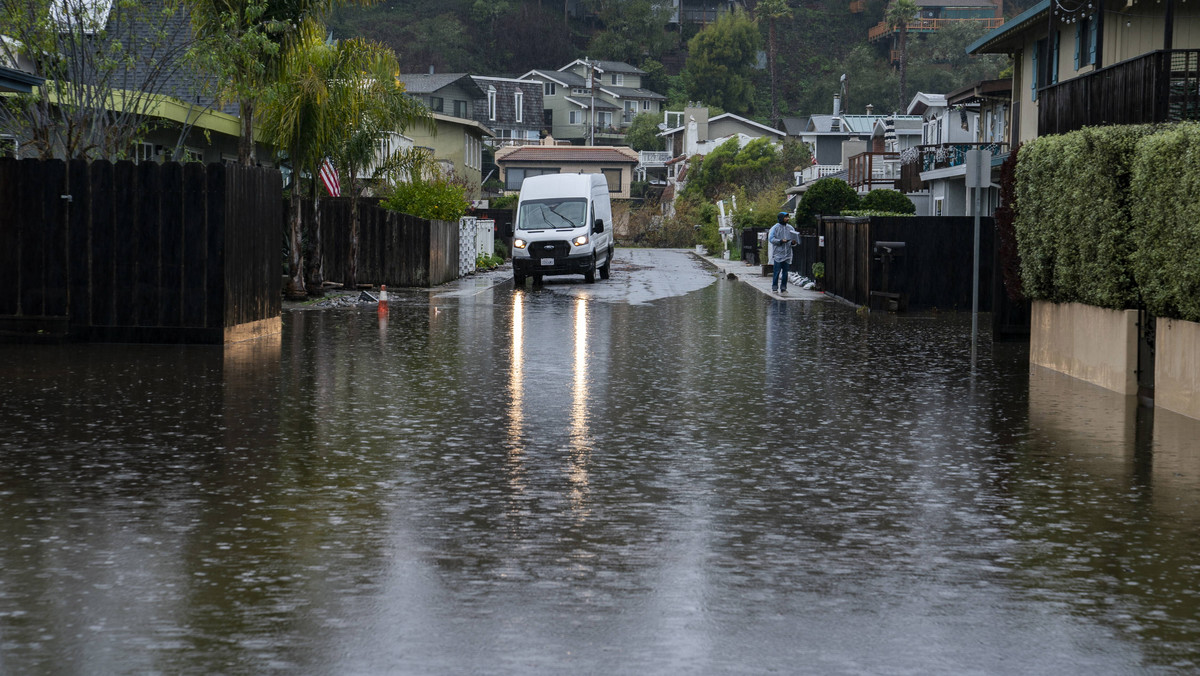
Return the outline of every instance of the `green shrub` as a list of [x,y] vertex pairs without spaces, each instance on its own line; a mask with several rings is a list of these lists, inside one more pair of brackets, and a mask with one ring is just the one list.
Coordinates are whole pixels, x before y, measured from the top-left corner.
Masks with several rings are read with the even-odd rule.
[[1138,141],[1153,130],[1146,126],[1111,126],[1085,129],[1067,134],[1039,138],[1021,147],[1017,170],[1016,231],[1024,287],[1028,297],[1056,302],[1078,302],[1120,310],[1137,305],[1137,292],[1131,272],[1132,232],[1129,192],[1132,162]]
[[849,209],[842,211],[841,215],[851,217],[870,217],[874,216],[887,217],[913,217],[914,213],[900,212],[880,211],[868,209]]
[[[909,198],[899,191],[890,189],[876,189],[871,191],[861,199],[859,210],[876,212],[881,215],[885,214],[912,215],[916,213],[916,206]],[[851,215],[844,211],[843,215]]]
[[398,183],[390,189],[390,193],[380,203],[384,208],[430,220],[456,221],[466,214],[470,206],[462,184],[440,178],[415,182]]
[[839,215],[844,210],[858,208],[860,199],[854,189],[841,179],[828,177],[816,180],[803,195],[797,207],[796,223],[801,226],[810,227],[815,225],[817,215]]
[[1200,201],[1195,196],[1200,193],[1200,123],[1180,123],[1139,141],[1133,167],[1133,178],[1130,191],[1132,219],[1137,225],[1133,233],[1132,271],[1146,307],[1154,315],[1200,322]]
[[496,209],[511,209],[515,208],[519,200],[519,193],[515,193],[510,195],[504,195],[490,200],[489,204],[489,208]]

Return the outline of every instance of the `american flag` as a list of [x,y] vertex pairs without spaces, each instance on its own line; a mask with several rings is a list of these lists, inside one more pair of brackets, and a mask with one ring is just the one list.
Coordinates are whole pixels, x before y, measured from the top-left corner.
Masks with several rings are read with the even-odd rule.
[[320,179],[331,197],[340,197],[340,183],[336,169],[334,167],[330,157],[326,156],[321,165],[319,172]]

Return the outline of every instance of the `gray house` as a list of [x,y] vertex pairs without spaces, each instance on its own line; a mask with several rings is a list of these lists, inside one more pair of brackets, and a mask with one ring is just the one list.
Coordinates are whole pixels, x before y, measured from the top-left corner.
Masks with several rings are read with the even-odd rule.
[[[645,71],[622,62],[577,60],[555,71],[533,69],[518,79],[540,82],[543,86],[544,126],[554,138],[575,144],[618,145],[624,143],[624,133],[636,115],[644,112],[661,114],[666,97],[641,86]],[[592,87],[588,79],[589,71],[592,75]]]
[[538,144],[543,132],[550,133],[548,128],[543,124],[543,86],[539,82],[496,77],[472,76],[473,80],[483,93],[484,97],[474,100],[472,118],[494,131],[497,136],[488,142],[494,146]]
[[405,86],[407,94],[423,102],[432,112],[465,119],[473,119],[474,103],[477,99],[484,97],[484,92],[468,73],[454,73],[440,74],[430,73],[428,74],[402,74],[397,77]]

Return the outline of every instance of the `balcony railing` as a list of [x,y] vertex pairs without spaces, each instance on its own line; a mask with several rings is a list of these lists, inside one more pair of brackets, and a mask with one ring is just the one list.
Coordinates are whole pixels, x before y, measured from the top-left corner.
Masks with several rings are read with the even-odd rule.
[[672,154],[665,151],[639,151],[639,166],[645,168],[657,168],[664,167],[668,161],[672,158]]
[[1038,90],[1038,136],[1064,133],[1088,126],[1170,122],[1200,119],[1200,50],[1159,50]]
[[[982,24],[988,30],[992,30],[1003,25],[1005,19],[998,17],[993,18],[971,18],[959,19],[941,18],[915,19],[907,25],[907,32],[932,32],[946,28],[966,22]],[[888,27],[886,22],[880,22],[869,29],[868,36],[869,41],[873,42],[898,31],[898,29]]]
[[900,152],[866,152],[849,158],[847,169],[847,181],[852,188],[871,190],[878,187],[887,188],[894,188],[897,181],[900,177]]
[[800,173],[798,184],[805,184],[837,173],[843,170],[841,164],[818,164],[816,165],[811,165],[803,169]]
[[958,166],[965,163],[966,151],[974,149],[988,150],[994,155],[1001,154],[1007,152],[1008,144],[991,142],[987,143],[964,143],[920,145],[906,150],[900,154],[901,162],[906,165],[916,164],[921,172]]

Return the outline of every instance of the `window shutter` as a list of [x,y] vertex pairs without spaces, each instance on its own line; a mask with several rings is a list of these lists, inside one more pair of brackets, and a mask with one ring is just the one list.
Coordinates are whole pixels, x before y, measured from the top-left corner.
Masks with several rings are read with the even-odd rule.
[[1086,38],[1082,33],[1083,24],[1079,23],[1075,23],[1075,38],[1074,61],[1074,69],[1079,70],[1081,63],[1082,40]]
[[1094,15],[1088,23],[1089,33],[1088,39],[1089,49],[1089,63],[1095,65],[1096,63],[1096,57],[1099,19],[1098,15]]
[[1032,100],[1036,101],[1038,97],[1037,88],[1038,90],[1039,60],[1039,50],[1035,43],[1035,46],[1032,52],[1032,65],[1031,92]]

